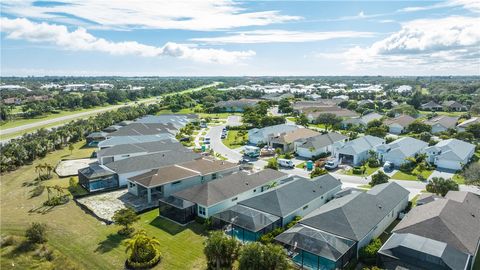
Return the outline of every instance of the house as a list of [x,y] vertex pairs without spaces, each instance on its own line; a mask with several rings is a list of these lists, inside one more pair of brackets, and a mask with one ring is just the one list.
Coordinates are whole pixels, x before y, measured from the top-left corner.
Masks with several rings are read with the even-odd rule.
[[377,113],[373,112],[368,114],[367,114],[360,117],[355,117],[347,119],[342,121],[342,125],[344,126],[353,125],[363,126],[366,127],[368,123],[374,120],[380,120],[383,116]]
[[128,144],[121,144],[106,148],[100,149],[97,153],[97,157],[99,164],[104,165],[113,162],[132,157],[154,153],[170,151],[181,151],[185,149],[182,144],[174,140],[168,139],[165,140],[161,140],[149,142],[144,142]]
[[249,143],[257,145],[258,144],[263,144],[268,142],[269,137],[298,129],[299,128],[295,125],[282,124],[271,126],[270,126],[259,129],[257,128],[250,129],[248,132],[248,137]]
[[104,132],[111,133],[119,130],[122,126],[120,125],[112,125],[110,126],[109,126],[103,129],[102,131]]
[[287,174],[271,169],[267,169],[254,173],[250,174],[244,171],[238,171],[211,181],[205,180],[200,184],[197,180],[197,184],[190,187],[174,193],[170,196],[165,196],[159,200],[160,215],[166,217],[182,224],[190,222],[197,216],[204,218],[208,218],[244,200],[258,195],[267,190],[273,185],[281,184],[284,180],[288,178]]
[[287,152],[296,150],[296,146],[298,141],[320,135],[320,133],[316,131],[310,129],[304,128],[297,129],[278,134],[272,134],[268,139],[268,145],[274,148],[279,148],[283,150],[281,151]]
[[440,115],[424,121],[423,123],[430,125],[432,128],[432,133],[438,133],[446,131],[449,129],[455,129],[457,122],[459,118],[457,117],[453,117],[444,115]]
[[83,186],[88,192],[118,188],[127,186],[128,182],[128,178],[144,173],[156,168],[162,167],[185,162],[200,158],[200,154],[195,153],[190,150],[185,148],[143,155],[135,156],[110,162],[106,164],[102,164],[95,162],[85,168],[79,169],[78,174],[79,180],[79,184]]
[[429,193],[421,193],[417,199],[416,204],[416,206],[424,205],[424,204],[432,202],[439,199],[443,199],[443,197],[435,194]]
[[475,153],[475,145],[456,139],[449,139],[438,142],[436,145],[425,148],[423,152],[427,154],[427,161],[430,163],[435,165],[439,168],[449,170],[461,170],[463,166],[467,164]]
[[65,84],[63,91],[67,92],[74,91],[85,91],[91,89],[91,86],[87,84],[67,84],[66,86]]
[[164,133],[169,133],[174,135],[178,130],[172,123],[165,124],[161,123],[147,123],[135,122],[125,126],[118,126],[118,129],[108,134],[108,138],[116,137],[121,136],[139,136],[152,135],[156,135]]
[[466,111],[468,108],[464,105],[456,101],[444,101],[442,104],[444,109],[448,111]]
[[398,93],[403,94],[411,93],[413,88],[411,87],[413,86],[407,85],[401,85],[396,88],[392,90],[396,92]]
[[146,142],[150,142],[170,139],[171,140],[175,140],[175,136],[173,134],[167,133],[162,133],[164,134],[150,135],[128,136],[117,136],[109,138],[108,139],[108,134],[106,140],[100,141],[97,145],[99,149],[102,149],[124,144],[133,144]]
[[150,123],[168,125],[172,125],[177,129],[179,129],[186,126],[189,122],[194,122],[199,120],[198,115],[194,114],[163,114],[161,115],[147,115],[135,121],[138,123],[146,123],[146,124]]
[[191,187],[197,185],[214,180],[222,176],[230,174],[239,170],[239,165],[225,161],[203,158],[188,161],[172,163],[168,165],[153,169],[141,174],[138,174],[134,176],[128,177],[128,192],[136,196],[145,198],[148,203],[156,202],[156,199],[169,196],[177,192]]
[[396,134],[400,134],[406,132],[408,126],[416,120],[412,117],[408,115],[401,115],[394,118],[385,120],[384,123],[389,129],[389,133]]
[[473,193],[461,191],[449,191],[444,198],[438,199],[412,209],[393,230],[393,234],[384,244],[378,252],[378,262],[380,267],[384,269],[438,269],[467,270],[474,269],[473,265],[479,251],[480,235],[480,196]]
[[262,100],[256,99],[238,99],[240,100],[235,100],[221,101],[216,103],[215,106],[219,111],[232,112],[242,112],[248,107],[254,107],[257,103],[261,101]]
[[306,108],[310,108],[329,107],[336,106],[342,101],[330,99],[317,99],[319,100],[311,101],[299,101],[295,102],[292,106],[294,111],[301,112]]
[[368,135],[349,141],[335,148],[333,154],[337,159],[342,161],[342,163],[351,164],[356,166],[369,157],[369,151],[375,149],[379,146],[386,143],[384,139],[369,135]]
[[356,259],[359,250],[373,239],[381,235],[384,231],[398,216],[407,206],[409,192],[398,184],[393,182],[373,186],[371,190],[364,192],[358,192],[330,201],[307,215],[294,226],[276,237],[275,240],[290,250],[293,261],[301,267],[312,269],[343,269],[352,260]]
[[347,118],[356,117],[360,116],[356,113],[347,109],[344,109],[337,106],[324,106],[322,107],[311,107],[303,108],[300,112],[305,114],[310,123],[315,123],[317,119],[320,114],[326,114],[326,113],[335,115],[336,117],[343,118]]
[[278,93],[269,93],[271,94],[266,94],[261,97],[262,99],[271,101],[278,102],[283,99],[290,99],[294,98],[294,95],[290,93],[286,93],[282,94]]
[[338,101],[336,100],[343,102],[343,101],[347,101],[349,100],[349,96],[345,95],[340,95],[332,97],[332,100]]
[[480,117],[473,117],[469,119],[462,122],[457,125],[457,130],[460,132],[466,131],[467,127],[468,127],[475,124],[480,124]]
[[424,141],[409,137],[402,137],[388,144],[379,145],[376,149],[377,154],[379,159],[382,163],[387,161],[393,163],[397,167],[405,163],[409,157],[414,157],[418,154],[422,152],[427,146],[428,148],[428,143],[424,142]]
[[358,106],[360,107],[369,106],[369,107],[374,106],[374,101],[373,101],[369,99],[365,100],[362,100],[358,102]]
[[[242,241],[255,241],[263,234],[279,227],[284,227],[289,223],[297,216],[304,216],[321,206],[333,198],[334,194],[341,189],[341,182],[330,175],[326,174],[312,180],[300,177],[296,177],[291,181],[269,191],[238,203],[234,208],[228,209],[213,216],[213,222],[216,228],[221,228],[227,226],[233,228],[230,232],[238,239]],[[258,223],[256,218],[251,216],[268,217],[267,223]],[[247,216],[241,215],[248,212]]]
[[106,139],[108,134],[109,133],[103,132],[93,132],[86,136],[86,141],[88,145],[93,146],[97,145],[100,142]]
[[22,99],[13,97],[11,98],[6,98],[2,100],[2,103],[8,105],[20,105],[22,103]]
[[322,96],[315,93],[308,95],[305,97],[308,98],[308,99],[316,101],[322,99]]
[[420,106],[421,110],[438,111],[442,110],[444,108],[441,105],[433,101],[430,101]]
[[301,157],[310,159],[313,157],[318,156],[323,153],[333,152],[333,148],[337,145],[344,143],[348,138],[348,137],[336,132],[328,132],[330,133],[322,134],[304,139],[298,141],[296,148],[296,154]]

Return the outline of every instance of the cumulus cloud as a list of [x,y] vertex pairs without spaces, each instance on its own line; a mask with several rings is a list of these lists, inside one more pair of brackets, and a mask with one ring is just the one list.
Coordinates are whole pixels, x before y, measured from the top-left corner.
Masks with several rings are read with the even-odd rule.
[[404,23],[399,31],[381,40],[374,43],[368,47],[358,47],[351,48],[341,53],[319,53],[316,57],[335,59],[342,59],[352,69],[367,67],[396,66],[400,68],[409,66],[413,67],[435,69],[451,69],[455,67],[466,68],[474,68],[478,69],[480,65],[480,53],[478,49],[480,45],[480,29],[478,26],[478,19],[471,17],[452,16],[441,19],[428,19],[416,20]]
[[[251,12],[241,7],[241,4],[230,0],[153,0],[148,1],[128,0],[103,1],[93,0],[40,1],[34,0],[3,0],[1,5],[3,13],[26,18],[48,20],[62,23],[76,21],[75,25],[81,23],[88,27],[121,28],[178,29],[207,31],[249,26],[260,26],[297,20],[302,17],[296,16],[284,15],[275,10],[270,10]],[[48,4],[38,4],[43,2]]]
[[297,31],[275,30],[255,30],[251,31],[236,32],[232,34],[218,37],[196,38],[190,40],[217,44],[234,43],[241,43],[245,44],[252,43],[278,43],[301,42],[307,42],[320,41],[341,38],[353,38],[370,37],[374,36],[374,33],[368,32],[344,31],[320,32],[305,32]]
[[428,10],[436,9],[440,8],[459,7],[469,10],[476,13],[480,13],[480,1],[476,0],[451,0],[443,2],[442,2],[431,5],[423,6],[408,7],[400,9],[399,11],[402,12],[412,12]]
[[167,56],[192,60],[200,62],[211,62],[225,64],[233,63],[256,55],[254,51],[229,51],[221,49],[199,48],[195,45],[187,44],[180,44],[169,42],[162,47],[158,47],[139,43],[135,41],[114,42],[101,38],[96,37],[89,33],[83,28],[79,28],[73,31],[69,31],[67,27],[63,25],[59,25],[43,23],[36,23],[26,19],[15,19],[1,18],[1,31],[6,33],[8,39],[16,39],[53,44],[65,50],[80,51],[95,51],[108,53],[114,55],[136,55],[146,57],[156,57]]

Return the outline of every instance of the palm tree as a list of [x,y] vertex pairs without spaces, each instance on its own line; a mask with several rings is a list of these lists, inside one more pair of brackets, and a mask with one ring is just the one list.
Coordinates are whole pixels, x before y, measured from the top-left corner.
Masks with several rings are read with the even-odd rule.
[[212,269],[217,269],[230,268],[237,257],[238,256],[239,244],[235,239],[229,237],[222,232],[224,231],[213,231],[208,238],[205,243],[204,252],[207,258],[208,267]]
[[132,238],[126,241],[126,252],[129,256],[128,261],[140,263],[144,263],[149,262],[153,259],[159,254],[158,247],[160,247],[160,242],[154,237],[149,237],[143,229],[135,234]]
[[51,176],[51,172],[52,172],[54,168],[51,164],[46,163],[43,165],[45,169],[47,172],[47,176],[50,180]]
[[42,179],[42,173],[45,168],[43,164],[39,163],[41,164],[39,164],[36,166],[35,167],[35,172],[39,173],[38,174],[38,180],[41,181]]

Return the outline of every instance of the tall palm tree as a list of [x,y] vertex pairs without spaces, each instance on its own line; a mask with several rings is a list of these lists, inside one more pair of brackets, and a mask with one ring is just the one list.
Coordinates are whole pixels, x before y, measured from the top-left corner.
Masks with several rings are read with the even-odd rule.
[[43,163],[42,165],[41,163],[36,166],[35,167],[35,172],[39,173],[38,174],[38,180],[41,181],[42,179],[42,173],[45,168]]

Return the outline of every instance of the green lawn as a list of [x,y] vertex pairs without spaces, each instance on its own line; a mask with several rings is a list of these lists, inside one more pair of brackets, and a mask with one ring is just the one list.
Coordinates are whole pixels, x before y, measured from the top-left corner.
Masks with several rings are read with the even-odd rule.
[[457,173],[457,174],[454,175],[452,179],[459,184],[465,184],[465,180],[463,176]]
[[[417,176],[413,174],[409,174],[399,171],[395,173],[391,178],[397,180],[404,180],[413,181],[417,181]],[[422,172],[422,176],[426,179],[432,174],[433,170],[426,170]]]
[[[454,116],[460,116],[466,113],[468,113],[464,111],[462,112],[449,112],[439,111],[434,112],[439,115]],[[433,112],[429,111],[419,111],[420,114],[427,115]]]
[[[122,242],[123,238],[117,235],[118,227],[114,225],[105,225],[81,209],[72,201],[65,205],[50,209],[40,207],[47,197],[46,190],[41,196],[30,198],[30,193],[33,187],[26,185],[36,177],[34,166],[40,163],[56,164],[60,159],[87,157],[91,154],[93,148],[80,148],[84,143],[76,143],[72,156],[68,149],[60,150],[52,153],[28,166],[23,167],[13,172],[2,175],[2,187],[0,191],[0,234],[5,235],[9,234],[18,235],[23,235],[26,227],[33,221],[44,223],[48,225],[48,244],[62,254],[69,258],[82,269],[123,269],[123,262],[126,257],[125,248]],[[206,269],[206,263],[203,254],[203,242],[205,238],[202,226],[196,223],[183,227],[158,217],[158,210],[153,210],[141,215],[140,221],[135,225],[137,229],[145,229],[149,235],[157,237],[160,241],[163,257],[161,263],[154,269]],[[30,256],[13,256],[8,248],[1,248],[1,269],[54,269],[45,267],[38,267],[38,262]],[[43,184],[60,184],[68,187],[68,178],[62,178],[55,177]]]
[[306,162],[303,162],[298,164],[294,167],[298,168],[303,169],[306,167]]
[[373,167],[368,166],[368,164],[364,166],[366,166],[366,170],[364,174],[359,175],[357,174],[353,174],[353,169],[350,169],[342,172],[346,175],[353,175],[364,176],[368,176],[372,174],[377,171],[380,167],[373,168]]
[[223,138],[222,141],[224,144],[226,146],[232,149],[234,149],[242,146],[246,144],[244,143],[247,139],[248,135],[248,133],[246,133],[242,136],[239,135],[239,130],[230,130],[227,132],[227,136],[224,140]]

